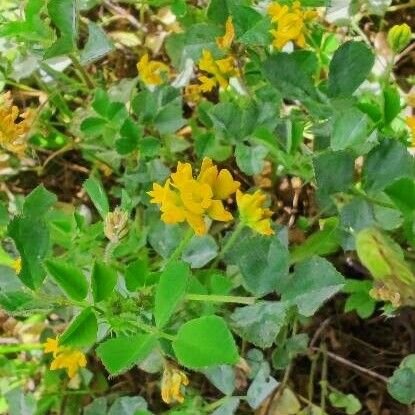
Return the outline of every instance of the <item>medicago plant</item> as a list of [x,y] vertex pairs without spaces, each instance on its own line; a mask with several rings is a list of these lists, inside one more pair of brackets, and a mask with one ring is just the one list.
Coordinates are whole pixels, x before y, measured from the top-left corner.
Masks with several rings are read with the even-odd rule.
[[387,327],[415,305],[415,167],[414,160],[415,130],[413,78],[400,79],[398,66],[413,50],[411,27],[402,19],[389,25],[384,12],[409,9],[411,5],[366,1],[331,5],[322,0],[284,1],[223,0],[191,1],[10,0],[0,5],[0,86],[3,90],[0,107],[1,184],[2,202],[0,206],[1,251],[0,306],[8,324],[3,327],[0,412],[14,414],[249,414],[308,414],[367,413],[374,403],[339,387],[338,377],[330,373],[329,361],[374,380],[396,400],[386,397],[388,413],[404,414],[415,400],[415,364],[407,349],[393,366],[365,367],[331,350],[338,344],[333,326],[346,317],[359,321],[376,316],[369,327]]

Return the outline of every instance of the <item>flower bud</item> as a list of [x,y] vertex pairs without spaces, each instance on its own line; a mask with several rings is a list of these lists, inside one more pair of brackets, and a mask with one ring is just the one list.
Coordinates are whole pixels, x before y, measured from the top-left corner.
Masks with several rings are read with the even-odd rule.
[[401,52],[409,43],[411,39],[412,34],[411,29],[406,23],[399,25],[394,25],[389,31],[387,37],[388,43],[391,49],[396,53]]
[[127,223],[128,225],[128,212],[122,211],[118,206],[113,212],[109,212],[106,216],[104,222],[104,233],[107,238],[112,242],[117,242],[123,238],[127,234],[128,230]]

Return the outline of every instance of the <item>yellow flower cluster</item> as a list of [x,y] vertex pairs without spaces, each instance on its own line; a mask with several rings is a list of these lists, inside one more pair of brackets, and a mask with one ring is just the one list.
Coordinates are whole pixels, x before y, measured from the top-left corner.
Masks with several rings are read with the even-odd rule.
[[0,105],[0,146],[4,149],[12,153],[19,155],[23,154],[27,146],[26,137],[32,125],[34,114],[31,110],[21,113],[20,112],[17,106],[13,105],[10,93],[6,93],[1,97],[0,101],[2,101]]
[[305,45],[306,23],[317,16],[315,11],[305,11],[301,8],[301,4],[299,1],[295,1],[290,8],[288,5],[281,5],[276,2],[271,4],[268,9],[268,14],[270,15],[272,22],[276,24],[276,28],[270,31],[274,38],[273,42],[273,46],[278,49],[282,49],[288,42],[292,41],[298,46],[303,48]]
[[82,368],[86,366],[87,362],[85,355],[79,350],[70,347],[60,346],[57,339],[48,338],[44,346],[44,353],[53,353],[53,358],[50,368],[51,370],[66,369],[68,376],[72,379],[78,372],[79,368]]
[[165,74],[169,72],[168,66],[161,62],[149,59],[148,53],[146,53],[140,60],[137,65],[137,67],[141,80],[147,85],[159,85],[163,83],[163,79],[162,74],[165,73]]
[[[233,57],[229,55],[225,58],[217,60],[214,59],[210,50],[203,50],[201,59],[199,60],[198,65],[199,70],[207,73],[207,75],[200,75],[198,78],[200,84],[196,84],[188,85],[185,89],[185,96],[187,100],[196,103],[200,100],[202,93],[211,91],[214,87],[218,86],[222,88],[227,88],[229,84],[229,79],[234,76],[238,76],[239,72]],[[228,51],[232,44],[235,36],[235,32],[231,17],[229,17],[226,22],[224,35],[216,38],[216,42],[219,48],[225,51]]]
[[412,142],[412,147],[415,147],[415,116],[408,116],[405,121],[411,132]]
[[205,222],[205,217],[207,216],[214,220],[227,222],[233,219],[232,214],[225,209],[223,202],[236,192],[240,185],[240,182],[234,180],[230,172],[226,169],[219,170],[212,162],[209,158],[205,158],[202,163],[201,169],[199,174],[196,179],[193,176],[192,166],[188,163],[178,163],[176,172],[171,174],[170,178],[166,180],[163,186],[156,183],[153,184],[153,190],[147,193],[153,198],[149,202],[160,205],[161,214],[161,220],[167,224],[173,224],[187,222],[197,235],[204,235],[208,231]]
[[197,65],[201,71],[207,72],[210,76],[205,76],[203,75],[198,78],[201,83],[200,89],[201,87],[202,92],[210,92],[217,84],[222,88],[226,88],[229,84],[229,78],[239,75],[238,69],[232,56],[217,60],[213,59],[212,53],[208,50],[204,50],[202,53],[202,57]]
[[270,217],[274,214],[271,210],[262,206],[266,200],[266,195],[259,190],[252,194],[243,193],[238,190],[236,193],[236,200],[239,211],[240,220],[245,225],[249,227],[258,233],[268,236],[273,234],[274,232],[271,227],[271,222]]
[[189,382],[188,378],[184,372],[170,366],[171,365],[166,365],[164,369],[163,374],[161,385],[161,394],[162,398],[165,403],[169,404],[177,402],[179,403],[183,403],[184,397],[181,386],[187,386]]

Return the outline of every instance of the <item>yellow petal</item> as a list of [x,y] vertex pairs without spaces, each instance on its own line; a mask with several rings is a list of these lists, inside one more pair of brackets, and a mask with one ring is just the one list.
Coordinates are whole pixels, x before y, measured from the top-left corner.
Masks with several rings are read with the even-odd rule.
[[46,341],[45,345],[44,343],[44,353],[56,353],[59,349],[58,339],[49,338]]
[[202,75],[203,76],[199,76],[198,79],[201,83],[201,84],[199,87],[202,92],[210,92],[216,85],[216,81],[214,78],[210,78],[206,76]]
[[214,187],[214,198],[224,200],[228,198],[231,195],[236,192],[236,191],[240,186],[240,182],[234,180],[230,172],[226,169],[222,169],[219,173]]
[[223,205],[223,202],[219,200],[213,200],[212,203],[207,212],[210,217],[214,220],[226,222],[232,220],[233,218],[232,214],[225,209]]
[[235,34],[234,28],[232,20],[232,19],[231,15],[227,20],[225,26],[225,33],[223,36],[219,37],[216,38],[216,42],[219,48],[226,49],[230,48],[231,45],[233,41]]
[[201,236],[201,235],[205,235],[207,231],[203,216],[201,215],[196,215],[189,212],[187,212],[186,217],[186,219],[189,224],[194,231],[196,235]]

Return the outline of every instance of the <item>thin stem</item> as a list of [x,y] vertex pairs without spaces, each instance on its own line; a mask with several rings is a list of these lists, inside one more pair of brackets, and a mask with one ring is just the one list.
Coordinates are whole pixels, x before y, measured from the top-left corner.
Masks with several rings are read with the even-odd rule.
[[216,302],[221,303],[231,303],[244,304],[251,305],[255,303],[256,297],[229,296],[225,295],[220,295],[198,294],[186,294],[185,299],[192,301]]
[[16,353],[24,351],[29,351],[43,349],[43,344],[39,343],[27,343],[29,344],[8,345],[6,345],[0,346],[0,355],[5,354],[12,353]]
[[212,264],[210,268],[215,268],[233,245],[244,228],[245,225],[241,222],[239,222],[232,234],[228,239],[220,252],[215,260]]
[[321,387],[321,395],[320,406],[323,412],[325,411],[326,402],[326,398],[328,390],[328,384],[327,377],[328,369],[327,348],[325,344],[323,343],[321,347],[321,351],[323,356],[322,368],[320,385]]
[[[369,369],[360,366],[348,360],[329,351],[327,351],[327,356],[331,359],[351,368],[352,368],[359,372],[368,376],[379,380],[383,382],[383,383],[387,383],[388,382],[388,378],[373,371]],[[310,349],[319,353],[320,349],[314,347]]]
[[93,79],[85,69],[78,59],[74,54],[70,54],[69,56],[74,66],[79,72],[81,75],[83,80],[88,88],[93,89],[95,88],[95,85]]
[[183,252],[194,235],[194,233],[193,229],[189,227],[189,228],[181,241],[172,254],[168,259],[164,265],[164,267],[180,258]]

